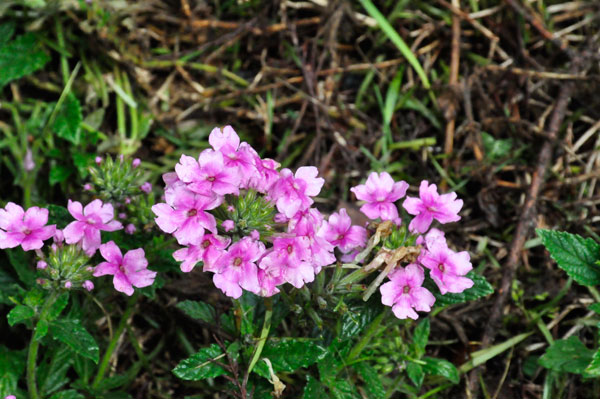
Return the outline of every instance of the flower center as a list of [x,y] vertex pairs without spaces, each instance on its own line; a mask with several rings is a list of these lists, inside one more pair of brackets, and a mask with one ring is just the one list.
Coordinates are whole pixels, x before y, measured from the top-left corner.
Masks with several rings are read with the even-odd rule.
[[196,209],[192,209],[188,211],[187,214],[188,217],[192,217],[196,215],[197,215],[198,211]]
[[408,286],[404,286],[403,288],[403,292],[404,294],[408,294],[410,291],[410,286],[406,285]]
[[23,234],[28,235],[32,233],[32,232],[31,230],[26,228],[27,229],[23,230]]
[[336,240],[340,241],[344,239],[344,235],[342,234],[340,234],[338,235]]
[[207,239],[202,242],[202,248],[206,249],[207,248],[211,245],[211,242]]
[[242,263],[242,259],[240,257],[236,257],[234,260],[233,265],[236,266],[240,266]]
[[291,244],[287,246],[287,250],[288,254],[292,254],[293,252],[293,247]]
[[438,265],[438,269],[442,272],[446,271],[445,270],[445,268],[444,264],[441,263]]
[[217,179],[213,176],[211,176],[206,179],[210,182],[213,182]]
[[124,265],[120,265],[119,268],[119,270],[123,273],[125,273],[125,270]]

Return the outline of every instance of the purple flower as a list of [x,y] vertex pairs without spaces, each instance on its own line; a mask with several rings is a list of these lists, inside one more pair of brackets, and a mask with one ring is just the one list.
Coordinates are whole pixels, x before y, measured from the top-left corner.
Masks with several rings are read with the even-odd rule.
[[132,167],[135,168],[139,167],[141,163],[141,160],[139,158],[135,158],[132,162]]
[[228,232],[234,229],[235,226],[233,220],[229,220],[229,219],[222,222],[222,226],[225,231]]
[[42,270],[46,269],[48,265],[47,262],[43,261],[44,260],[39,260],[36,265],[36,268]]
[[198,161],[191,157],[184,155],[181,156],[180,161],[175,167],[178,176],[180,180],[188,184],[188,189],[194,192],[212,197],[213,193],[220,195],[231,194],[238,194],[241,177],[236,168],[226,167],[224,161],[222,153],[208,149],[201,153]]
[[64,284],[64,286],[66,289],[70,289],[72,287],[72,283],[70,281],[66,281]]
[[122,224],[118,221],[114,220],[114,210],[112,205],[108,203],[103,204],[101,200],[97,199],[89,203],[83,208],[81,203],[77,201],[72,201],[68,199],[68,209],[70,213],[76,220],[68,225],[63,229],[63,234],[67,244],[73,244],[81,242],[83,250],[90,256],[94,254],[101,244],[101,231],[115,231],[123,228]]
[[383,220],[396,220],[398,217],[398,212],[394,202],[403,197],[406,193],[408,185],[405,181],[395,182],[387,172],[378,173],[372,172],[364,185],[359,185],[350,189],[356,195],[357,199],[367,201],[360,209],[365,215],[371,219],[381,218]]
[[135,233],[137,229],[136,229],[135,225],[131,224],[126,225],[125,230],[124,228],[125,233],[131,235]]
[[470,257],[467,251],[457,253],[448,248],[444,238],[431,239],[428,243],[426,238],[427,250],[422,252],[418,260],[422,265],[430,270],[430,275],[442,294],[449,292],[454,293],[459,293],[473,286],[473,281],[466,277],[462,277],[472,270],[472,265],[470,261]]
[[460,220],[458,213],[462,207],[464,201],[457,199],[456,193],[451,193],[439,195],[435,184],[430,184],[426,181],[422,181],[419,190],[419,198],[407,197],[403,204],[403,206],[408,213],[415,216],[409,225],[409,230],[413,232],[425,233],[434,219],[443,224]]
[[339,213],[334,213],[329,217],[328,222],[324,222],[323,232],[323,236],[327,241],[336,246],[344,253],[347,253],[357,247],[364,247],[366,244],[367,236],[367,232],[365,228],[360,226],[352,226],[351,218],[349,217],[345,208],[341,208]]
[[383,305],[392,306],[392,310],[398,319],[405,319],[409,317],[412,319],[418,319],[418,314],[414,311],[430,311],[432,306],[435,302],[435,297],[425,288],[421,286],[424,280],[424,273],[422,268],[415,264],[410,264],[403,268],[399,268],[389,275],[390,281],[382,285],[380,289]]
[[92,191],[93,187],[94,186],[90,183],[85,183],[83,186],[83,190],[86,191]]
[[149,194],[152,190],[152,184],[149,182],[145,182],[140,186],[140,190],[147,194]]
[[247,237],[235,243],[218,259],[218,269],[213,277],[213,281],[216,287],[222,290],[226,295],[236,299],[240,297],[242,293],[242,288],[255,293],[259,292],[258,269],[255,262],[262,256],[265,251],[265,246],[260,242],[252,240]]
[[173,256],[175,260],[184,262],[180,265],[182,272],[190,272],[199,261],[203,261],[204,264],[203,271],[214,271],[218,270],[216,262],[225,252],[225,249],[229,246],[231,239],[211,234],[205,234],[199,245],[191,245],[178,250],[173,253]]
[[98,156],[96,156],[95,158],[95,162],[98,166],[99,165],[102,163],[103,159],[102,157]]
[[152,206],[152,210],[157,217],[155,220],[158,226],[164,231],[168,233],[172,233],[181,245],[197,245],[204,235],[206,229],[216,234],[216,221],[213,215],[204,211],[213,209],[220,205],[220,199],[215,196],[211,198],[203,195],[193,193],[180,185],[176,185],[166,191],[166,197],[167,203],[159,203]]
[[92,281],[88,280],[85,280],[83,284],[82,283],[82,287],[88,291],[92,291],[94,289],[94,285]]
[[318,195],[324,183],[324,178],[317,178],[318,172],[317,167],[301,167],[296,171],[295,175],[287,168],[281,170],[279,179],[275,181],[269,190],[269,196],[276,204],[278,210],[288,218],[293,217],[298,211],[302,211],[308,209],[314,201],[309,197]]
[[100,252],[106,261],[96,266],[93,275],[97,277],[105,275],[113,275],[113,283],[116,290],[130,296],[134,293],[133,287],[141,288],[152,285],[157,273],[147,269],[148,263],[145,257],[144,249],[140,248],[129,251],[123,256],[120,250],[113,240],[100,246]]
[[53,236],[56,230],[56,225],[46,226],[48,219],[48,210],[44,208],[32,207],[24,211],[22,207],[10,201],[4,209],[0,209],[0,249],[13,248],[20,245],[24,251],[35,250],[42,248],[44,240],[48,239]]

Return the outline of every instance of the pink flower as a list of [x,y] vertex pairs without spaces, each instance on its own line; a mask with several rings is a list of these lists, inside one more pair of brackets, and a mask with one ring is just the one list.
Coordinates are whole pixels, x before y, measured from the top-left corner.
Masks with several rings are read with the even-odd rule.
[[203,151],[200,155],[198,161],[191,157],[182,154],[180,161],[175,167],[178,176],[180,180],[188,184],[188,189],[194,192],[212,197],[213,193],[220,195],[231,194],[238,194],[241,177],[236,168],[226,167],[224,162],[223,155],[219,152],[208,149]]
[[214,128],[209,136],[209,142],[215,151],[219,152],[223,155],[224,165],[229,168],[237,169],[238,173],[242,176],[242,180],[244,187],[247,180],[256,173],[256,169],[254,165],[254,159],[255,151],[246,143],[240,143],[240,138],[230,125],[224,127],[222,131],[218,128]]
[[27,172],[32,171],[35,167],[36,165],[34,161],[32,151],[28,148],[25,155],[23,165],[25,171]]
[[85,280],[83,284],[82,283],[82,287],[88,291],[92,291],[94,289],[94,285],[92,281],[88,280]]
[[277,256],[269,256],[267,255],[261,260],[258,271],[259,289],[258,295],[265,297],[269,297],[279,292],[277,286],[283,284],[285,281],[283,274],[283,268]]
[[113,275],[113,283],[116,290],[130,296],[134,293],[133,287],[141,288],[152,285],[157,273],[147,269],[148,263],[146,259],[144,250],[141,248],[129,251],[123,256],[117,245],[112,241],[100,246],[100,252],[106,261],[96,266],[93,275],[97,277],[105,275]]
[[4,209],[0,209],[0,249],[13,248],[20,245],[24,251],[35,250],[39,249],[43,247],[43,241],[53,236],[56,230],[56,225],[46,226],[48,219],[48,210],[44,208],[32,207],[24,211],[22,207],[10,201]]
[[135,158],[132,162],[132,166],[134,169],[140,166],[141,162],[142,161],[138,158]]
[[236,299],[240,297],[242,293],[242,288],[255,293],[259,292],[258,269],[255,262],[262,256],[265,251],[265,246],[260,242],[252,240],[246,237],[235,243],[218,259],[218,269],[213,277],[213,281],[216,287],[222,290],[226,295]]
[[423,233],[429,228],[434,218],[443,224],[460,220],[458,213],[462,207],[464,201],[457,199],[456,193],[451,193],[439,195],[435,184],[430,184],[426,181],[422,181],[419,190],[419,194],[420,198],[407,197],[403,204],[403,206],[408,213],[415,216],[409,225],[409,231]]
[[211,198],[203,195],[193,193],[180,185],[176,185],[166,191],[167,203],[159,203],[152,206],[152,210],[156,216],[155,222],[164,231],[168,233],[172,233],[181,245],[197,245],[204,235],[206,229],[216,234],[216,221],[213,215],[204,211],[213,209],[220,205],[220,200],[215,196]]
[[473,281],[465,276],[472,269],[468,252],[464,251],[457,253],[448,248],[445,239],[437,239],[427,241],[427,250],[422,252],[418,260],[422,265],[430,270],[430,275],[440,290],[443,295],[448,292],[455,293],[459,293],[473,286]]
[[279,179],[273,183],[269,191],[269,197],[276,202],[277,209],[288,218],[293,217],[298,211],[302,211],[308,209],[314,201],[309,197],[318,195],[324,183],[324,178],[317,178],[318,172],[317,167],[301,167],[296,171],[295,175],[287,168],[281,170]]
[[233,220],[229,220],[229,219],[222,222],[222,226],[225,231],[228,232],[234,229],[235,226]]
[[94,186],[90,183],[85,183],[83,187],[83,190],[86,191],[92,191],[93,187]]
[[147,194],[149,194],[152,190],[152,184],[149,182],[145,182],[140,186],[140,190]]
[[199,245],[192,245],[178,250],[173,253],[173,256],[175,260],[184,262],[180,265],[182,272],[190,272],[199,261],[203,261],[204,264],[203,271],[215,271],[218,269],[216,263],[220,256],[226,252],[225,249],[229,246],[231,239],[218,236],[211,234],[205,234]]
[[66,289],[70,289],[72,287],[72,283],[70,281],[66,281],[64,284],[64,286]]
[[16,396],[14,395],[9,395],[4,398],[5,399],[16,399]]
[[279,163],[271,159],[261,159],[257,154],[254,158],[254,164],[257,170],[257,173],[249,178],[248,187],[265,194],[279,177],[279,172],[276,170],[280,167]]
[[403,197],[406,193],[408,185],[405,181],[395,182],[387,172],[378,173],[372,172],[364,185],[359,185],[350,189],[356,195],[357,199],[367,201],[360,209],[365,215],[371,219],[381,218],[383,220],[394,220],[398,218],[398,212],[394,202]]
[[322,214],[315,208],[309,208],[306,210],[300,211],[289,220],[288,227],[288,232],[293,233],[298,237],[304,237],[308,244],[309,254],[306,258],[310,264],[314,267],[314,271],[317,275],[323,266],[329,265],[335,262],[334,245],[327,241],[323,235],[324,230]]
[[279,265],[282,269],[282,278],[297,288],[301,288],[306,283],[314,281],[315,269],[311,262],[310,243],[308,237],[276,237],[273,242],[273,250],[260,261],[260,268],[264,270],[271,268],[275,265]]
[[102,163],[103,159],[102,157],[98,156],[96,156],[95,158],[95,162],[98,166],[99,165]]
[[68,199],[68,209],[70,213],[76,220],[68,225],[63,229],[63,234],[67,244],[73,244],[81,242],[83,250],[89,255],[93,255],[100,246],[101,242],[101,231],[114,231],[123,228],[122,224],[114,219],[114,213],[113,206],[108,203],[104,205],[100,199],[93,200],[83,208],[81,203],[77,201],[72,201]]
[[42,270],[46,269],[48,265],[47,262],[43,261],[44,260],[39,260],[36,265],[36,268]]
[[364,247],[366,244],[367,236],[367,232],[365,228],[360,226],[351,226],[352,222],[345,208],[341,208],[339,213],[334,213],[329,217],[328,222],[324,222],[323,232],[323,236],[327,241],[336,246],[344,253],[348,253],[353,249],[357,247]]
[[124,228],[125,233],[131,235],[135,233],[137,229],[136,229],[135,225],[131,224],[126,225],[125,230]]
[[405,319],[409,317],[412,319],[418,319],[418,314],[414,311],[430,311],[432,306],[435,302],[435,297],[425,288],[421,286],[424,280],[424,273],[422,268],[415,264],[410,264],[403,268],[399,268],[389,275],[390,281],[382,285],[380,289],[383,305],[392,306],[392,310],[398,319]]

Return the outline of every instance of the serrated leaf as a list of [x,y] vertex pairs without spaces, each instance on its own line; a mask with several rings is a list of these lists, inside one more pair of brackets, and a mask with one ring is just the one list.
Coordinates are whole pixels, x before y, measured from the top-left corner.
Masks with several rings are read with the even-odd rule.
[[70,389],[71,390],[68,390],[56,393],[49,398],[51,399],[83,399],[86,397],[74,390]]
[[45,292],[37,288],[33,288],[28,291],[23,300],[23,303],[28,306],[35,309],[37,307],[43,304],[45,299]]
[[453,364],[448,361],[444,359],[435,358],[429,357],[425,357],[421,360],[426,363],[422,366],[423,370],[426,374],[443,376],[452,382],[456,384],[458,383],[460,379],[459,374],[457,369]]
[[358,334],[376,318],[381,312],[383,308],[380,300],[376,300],[376,295],[373,300],[366,303],[359,301],[350,304],[347,310],[342,317],[341,324],[341,330],[338,337],[342,340],[348,339]]
[[219,376],[227,372],[221,367],[214,363],[214,360],[219,360],[225,356],[220,347],[213,343],[211,346],[203,348],[189,358],[182,361],[173,369],[173,373],[178,377],[182,379],[196,381],[208,378]]
[[432,288],[432,292],[436,298],[436,305],[441,306],[457,304],[475,300],[493,293],[494,291],[492,287],[483,276],[478,275],[473,272],[470,272],[465,276],[474,281],[474,286],[460,293],[449,293],[442,295],[436,288]]
[[[318,343],[315,339],[303,338],[280,338],[276,339],[270,338],[266,343],[261,354],[261,358],[268,358],[272,365],[274,372],[293,372],[300,368],[306,367],[311,365],[322,359],[328,351]],[[266,378],[271,377],[266,363],[263,361],[257,363],[253,371]]]
[[331,394],[334,399],[361,399],[355,386],[352,385],[349,381],[345,380],[335,380],[329,387]]
[[178,303],[176,307],[181,310],[187,315],[195,319],[201,320],[208,323],[214,323],[216,317],[216,313],[213,307],[205,302],[197,301],[186,300]]
[[50,332],[54,339],[56,339],[64,343],[77,353],[92,360],[96,363],[98,362],[99,354],[99,349],[97,344],[94,339],[81,324],[79,320],[73,319],[59,319],[51,323],[50,328]]
[[50,58],[42,49],[33,33],[28,33],[19,36],[14,40],[3,45],[0,49],[0,71],[3,71],[0,75],[0,88],[9,82],[27,75],[41,68],[48,62]]
[[360,362],[353,366],[358,373],[361,377],[364,382],[364,386],[369,395],[367,396],[371,399],[386,399],[386,391],[380,378],[376,370],[366,362]]
[[67,305],[69,301],[69,293],[70,292],[66,291],[61,294],[51,306],[47,316],[48,321],[52,321],[56,319],[64,309]]
[[302,399],[324,399],[328,398],[328,397],[321,383],[316,379],[309,375],[307,375],[307,382],[304,388],[303,395]]
[[80,142],[80,125],[82,121],[82,116],[80,103],[73,93],[69,93],[58,112],[53,124],[53,131],[59,136],[77,146]]
[[423,381],[425,374],[422,367],[418,364],[413,362],[409,362],[407,366],[407,372],[408,376],[417,388],[420,388],[423,382]]
[[353,344],[352,340],[341,341],[339,338],[335,338],[329,346],[325,355],[317,364],[321,382],[328,384],[332,383],[335,379],[338,370],[343,364],[344,358],[345,360]]
[[415,358],[419,359],[424,355],[426,346],[427,345],[430,331],[430,322],[428,318],[425,318],[418,324],[414,331],[412,343],[414,351]]
[[591,362],[594,356],[594,351],[589,349],[574,335],[566,339],[557,340],[547,349],[545,354],[541,356],[538,362],[543,367],[560,372],[567,372],[577,374],[582,374],[587,367]]
[[536,229],[537,234],[542,238],[542,242],[558,265],[563,270],[577,282],[582,285],[592,286],[600,284],[600,267],[594,263],[600,259],[600,245],[590,238],[585,239],[579,235],[551,230]]
[[587,367],[586,366],[585,372],[586,374],[591,376],[596,377],[600,376],[600,349],[594,353],[594,354],[591,361]]
[[49,177],[49,184],[52,185],[63,182],[73,173],[73,169],[62,165],[53,165],[50,170]]
[[45,319],[40,319],[36,325],[34,332],[34,339],[37,341],[41,340],[41,339],[47,335],[49,328],[49,322]]
[[3,346],[0,346],[0,397],[4,398],[4,397],[15,393],[17,389],[17,384],[21,375],[23,374],[26,362],[26,351],[13,351],[9,350]]
[[35,311],[31,308],[27,306],[23,305],[18,305],[11,310],[7,315],[7,319],[10,326],[13,326],[18,323],[30,319],[35,315]]

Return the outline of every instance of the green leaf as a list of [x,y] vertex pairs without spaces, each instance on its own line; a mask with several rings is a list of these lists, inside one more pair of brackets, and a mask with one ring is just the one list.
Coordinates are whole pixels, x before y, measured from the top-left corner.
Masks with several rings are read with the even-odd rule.
[[504,157],[510,153],[512,146],[512,139],[496,139],[491,135],[485,132],[481,132],[482,140],[486,156],[489,160],[493,161]]
[[50,59],[50,58],[41,48],[34,34],[28,33],[17,37],[14,41],[4,44],[0,49],[0,71],[3,71],[0,75],[0,88],[9,82],[27,75],[43,67]]
[[591,376],[596,377],[600,376],[600,349],[595,352],[591,361],[587,367],[586,366],[585,372],[586,374]]
[[461,293],[449,293],[442,295],[436,288],[432,288],[432,292],[436,298],[436,305],[440,306],[451,305],[475,300],[493,293],[493,288],[483,276],[478,275],[473,272],[470,272],[465,276],[471,279],[474,283],[473,287],[470,288]]
[[224,369],[213,362],[214,360],[218,360],[226,356],[225,355],[217,344],[212,344],[211,346],[203,348],[189,358],[182,361],[173,369],[173,373],[178,377],[184,380],[189,380],[196,381],[208,378],[219,376],[226,373]]
[[56,393],[49,398],[51,399],[85,399],[84,395],[81,394],[76,391],[71,389],[72,390],[68,390]]
[[307,382],[304,388],[303,399],[324,399],[328,398],[328,397],[322,385],[319,380],[314,378],[310,375],[307,375]]
[[376,318],[381,312],[383,307],[380,302],[374,299],[367,302],[366,304],[362,301],[358,301],[350,304],[347,310],[342,317],[341,324],[341,329],[339,335],[340,340],[345,340],[355,336],[358,334]]
[[49,184],[52,185],[63,182],[73,173],[73,169],[63,165],[53,165],[50,170],[49,177]]
[[600,314],[600,303],[593,303],[595,304],[591,304],[588,308],[598,314]]
[[457,384],[460,380],[458,371],[456,367],[451,363],[445,359],[441,359],[429,357],[424,357],[422,360],[426,363],[422,366],[424,373],[431,375],[437,375],[442,376],[454,383]]
[[176,307],[181,310],[187,315],[195,319],[201,320],[208,323],[214,323],[216,318],[216,313],[213,307],[205,302],[197,301],[186,300],[178,303]]
[[355,386],[346,380],[336,380],[329,386],[331,394],[334,399],[361,399]]
[[582,374],[593,359],[594,355],[594,351],[589,349],[574,335],[566,339],[557,340],[547,349],[545,354],[540,357],[538,363],[545,368],[560,372],[565,372],[577,374]]
[[[266,343],[261,354],[261,358],[268,358],[271,362],[274,372],[293,372],[300,368],[306,367],[311,365],[322,359],[328,351],[315,340],[307,338],[278,338],[280,339],[269,338]],[[261,360],[253,370],[258,374],[266,378],[270,376],[268,368],[265,362]]]
[[23,303],[28,306],[35,309],[44,303],[45,299],[45,292],[37,288],[33,288],[28,291],[23,300]]
[[92,360],[96,363],[98,362],[99,354],[99,349],[97,344],[94,339],[81,324],[79,320],[73,319],[59,319],[51,323],[50,328],[50,332],[54,339],[56,339],[64,343],[77,353]]
[[412,343],[414,350],[414,354],[417,359],[420,359],[424,355],[426,346],[427,345],[430,331],[430,322],[428,318],[425,318],[418,324],[414,331]]
[[373,399],[386,399],[386,391],[378,374],[376,370],[366,362],[360,362],[353,366],[358,373],[361,377],[364,382],[364,386],[368,393],[369,393],[368,398]]
[[51,306],[47,317],[48,321],[52,321],[56,319],[64,309],[67,305],[69,300],[69,292],[65,291],[60,295],[52,306]]
[[32,267],[33,261],[30,255],[26,252],[16,248],[14,249],[5,249],[4,251],[8,254],[9,260],[19,278],[25,285],[30,287],[35,285],[36,277],[36,273]]
[[68,225],[69,223],[73,221],[73,217],[70,214],[67,208],[59,205],[50,204],[46,207],[49,211],[48,224],[50,225],[55,224],[58,229],[62,229]]
[[60,137],[77,146],[80,142],[80,125],[82,121],[82,116],[80,103],[73,93],[69,93],[58,112],[54,121],[53,128],[54,132]]
[[338,373],[337,371],[344,363],[344,359],[346,359],[353,345],[353,341],[351,340],[342,341],[337,337],[329,346],[325,355],[317,364],[321,382],[327,384],[331,384],[335,379]]
[[60,345],[50,349],[44,356],[44,360],[37,369],[38,380],[40,381],[40,389],[44,396],[56,392],[69,383],[70,379],[67,374],[74,360],[74,353],[66,346]]
[[0,397],[3,398],[8,395],[15,394],[20,376],[23,374],[25,367],[26,351],[13,351],[9,350],[3,346],[0,346]]
[[49,328],[49,322],[45,319],[40,319],[36,325],[34,332],[34,339],[37,341],[41,340],[41,339],[47,335]]
[[414,383],[417,388],[420,388],[423,382],[423,381],[425,374],[422,367],[418,364],[413,362],[409,362],[407,366],[407,372],[408,376],[413,383]]
[[600,245],[590,238],[586,239],[578,235],[569,233],[550,230],[536,229],[537,234],[542,238],[542,242],[558,265],[563,270],[577,282],[582,285],[592,286],[600,284],[600,267],[594,263],[600,259]]
[[7,318],[9,325],[12,326],[20,322],[27,320],[31,318],[35,315],[35,311],[31,308],[27,306],[23,305],[19,305],[14,308],[8,313]]

